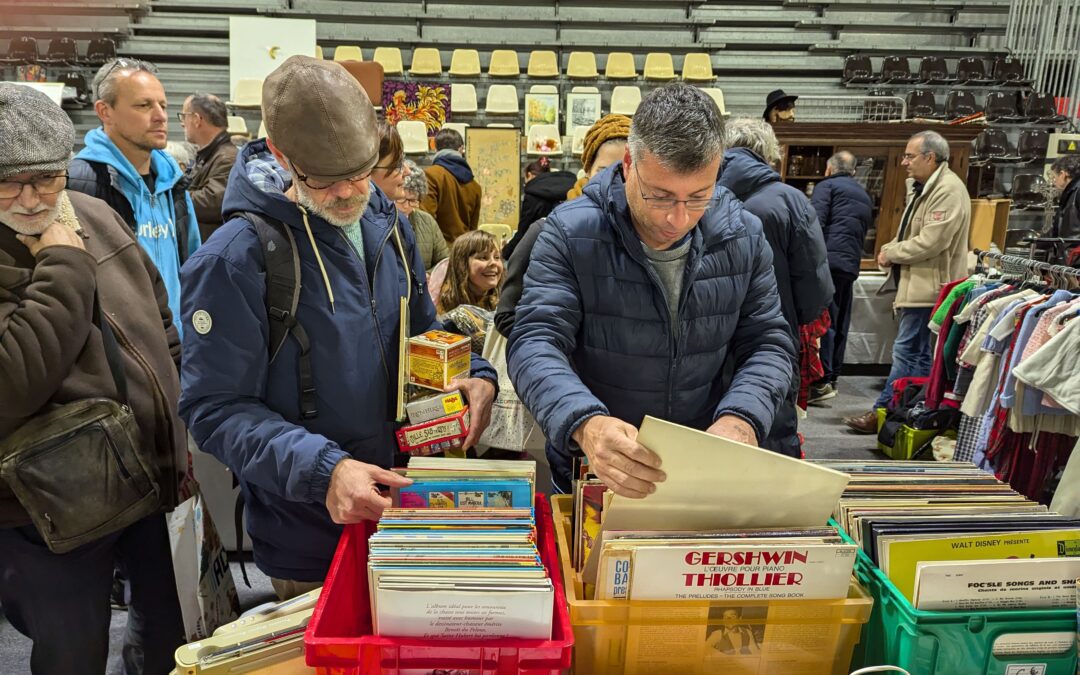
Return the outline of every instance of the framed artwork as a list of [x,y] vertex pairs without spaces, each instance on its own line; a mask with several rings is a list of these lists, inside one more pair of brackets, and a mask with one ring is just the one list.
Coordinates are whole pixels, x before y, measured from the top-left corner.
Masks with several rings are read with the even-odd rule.
[[466,131],[466,158],[482,191],[480,223],[502,223],[516,229],[519,217],[521,180],[521,131],[514,128],[480,128],[468,127]]
[[450,116],[450,98],[451,88],[449,84],[389,80],[383,82],[382,101],[386,120],[394,125],[401,120],[410,120],[421,121],[425,123],[429,137],[433,137]]
[[255,79],[262,80],[292,55],[314,56],[316,43],[316,21],[312,19],[300,19],[254,16],[229,16],[229,61],[230,95],[235,97],[237,80],[242,79]]
[[526,93],[525,98],[525,123],[524,134],[528,134],[530,127],[536,124],[558,125],[559,111],[559,97],[557,93]]
[[601,117],[601,97],[599,93],[572,93],[567,94],[566,113],[566,135],[572,136],[575,128],[579,126],[590,127]]

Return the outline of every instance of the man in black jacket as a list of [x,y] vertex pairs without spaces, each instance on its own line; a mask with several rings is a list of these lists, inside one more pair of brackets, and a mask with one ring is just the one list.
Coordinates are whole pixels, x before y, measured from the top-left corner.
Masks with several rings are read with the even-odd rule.
[[865,189],[853,177],[857,163],[855,156],[848,151],[840,151],[828,159],[824,180],[817,185],[811,199],[823,231],[828,255],[829,266],[835,291],[829,310],[831,322],[827,334],[822,338],[820,354],[825,373],[823,377],[810,388],[809,403],[820,402],[837,396],[836,385],[844,360],[848,328],[850,323],[853,285],[859,274],[864,240],[872,221],[872,203]]
[[1051,236],[1065,238],[1080,238],[1080,155],[1066,155],[1057,159],[1051,166],[1054,187],[1061,191],[1058,208],[1055,214]]
[[[789,326],[793,340],[799,342],[799,326],[816,320],[828,306],[833,293],[824,240],[814,210],[800,191],[782,182],[770,163],[779,159],[779,145],[771,126],[762,120],[738,117],[727,124],[725,130],[726,150],[718,183],[731,190],[749,212],[761,219],[765,236],[773,251],[773,266],[783,314]],[[792,388],[776,414],[771,431],[760,446],[794,457],[800,456],[800,445],[797,433],[797,416],[795,408],[799,389],[798,370],[793,373]]]

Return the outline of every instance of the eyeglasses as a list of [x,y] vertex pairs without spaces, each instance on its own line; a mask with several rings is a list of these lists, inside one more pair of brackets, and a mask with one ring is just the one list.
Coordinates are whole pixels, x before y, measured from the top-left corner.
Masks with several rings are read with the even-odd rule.
[[341,182],[348,182],[354,185],[358,185],[368,180],[371,175],[371,171],[361,175],[339,181],[326,182],[308,179],[309,177],[301,173],[290,160],[289,164],[293,172],[298,180],[311,190],[320,191],[328,189]]
[[918,153],[904,153],[902,156],[902,160],[910,162],[914,160],[917,157],[926,155],[929,152],[920,152]]
[[388,175],[391,175],[395,173],[402,172],[404,168],[404,157],[396,163],[388,166],[376,165],[373,169],[373,171],[377,169],[382,170]]
[[195,115],[199,114],[195,112],[178,112],[176,115],[178,120],[183,124],[186,116]]
[[31,186],[38,195],[48,195],[58,193],[65,189],[69,176],[65,173],[61,175],[47,176],[40,176],[28,181],[14,181],[8,180],[0,181],[0,199],[11,199],[19,197],[26,186]]
[[132,69],[145,71],[155,75],[157,74],[157,67],[150,63],[139,59],[121,58],[117,58],[110,62],[105,68],[95,79],[96,82],[104,82],[114,71]]
[[674,208],[679,204],[684,204],[688,211],[703,212],[715,204],[716,199],[715,195],[707,198],[701,198],[682,200],[669,198],[647,197],[641,187],[642,182],[636,163],[633,166],[639,185],[639,190],[641,197],[649,208],[656,210],[670,210]]
[[419,198],[403,198],[395,201],[399,206],[405,206],[418,207],[420,202]]

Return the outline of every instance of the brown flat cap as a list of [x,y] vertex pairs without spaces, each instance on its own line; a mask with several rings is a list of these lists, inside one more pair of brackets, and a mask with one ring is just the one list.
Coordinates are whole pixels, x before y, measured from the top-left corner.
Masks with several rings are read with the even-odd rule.
[[347,179],[370,170],[378,161],[379,139],[374,108],[358,81],[336,62],[297,55],[289,58],[265,79],[262,91],[262,110],[268,138],[299,169],[308,177],[327,182]]

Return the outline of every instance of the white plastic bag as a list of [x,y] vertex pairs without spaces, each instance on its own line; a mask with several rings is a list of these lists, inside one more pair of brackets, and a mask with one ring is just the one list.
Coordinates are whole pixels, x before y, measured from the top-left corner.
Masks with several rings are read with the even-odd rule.
[[492,405],[491,422],[480,438],[480,446],[516,451],[542,450],[544,446],[544,437],[532,415],[517,396],[508,374],[506,359],[506,350],[507,340],[492,326],[485,342],[483,356],[495,369],[498,374],[499,393]]

